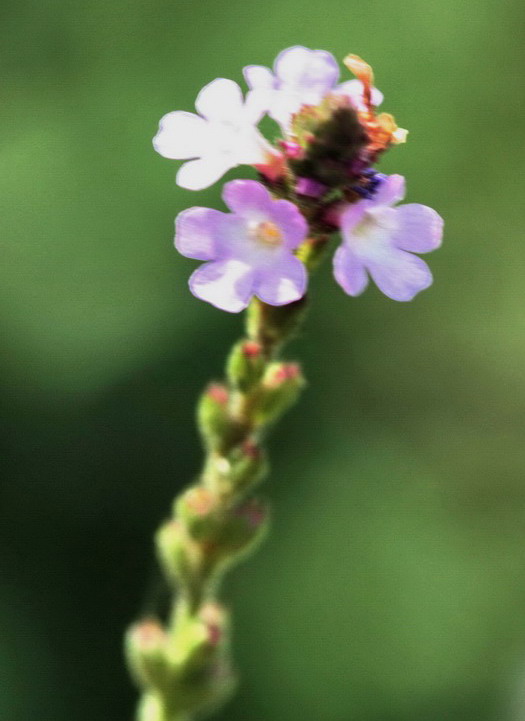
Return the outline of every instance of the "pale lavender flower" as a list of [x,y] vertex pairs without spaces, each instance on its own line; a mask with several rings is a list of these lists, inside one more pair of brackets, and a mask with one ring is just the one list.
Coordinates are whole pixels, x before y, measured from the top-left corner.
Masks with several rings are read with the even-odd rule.
[[306,221],[297,208],[290,201],[274,199],[262,184],[251,180],[234,180],[224,186],[223,199],[232,212],[228,213],[201,207],[194,207],[181,212],[176,220],[175,246],[182,255],[207,262],[193,273],[189,282],[191,292],[197,297],[223,310],[236,313],[244,309],[254,295],[270,305],[284,305],[300,299],[305,293],[307,282],[306,267],[292,252],[305,240],[308,228]]
[[399,175],[390,175],[381,182],[373,197],[348,206],[341,216],[340,222],[343,242],[334,255],[334,274],[337,281],[348,294],[356,296],[362,293],[368,285],[369,274],[382,292],[394,300],[409,301],[420,291],[430,286],[433,279],[430,270],[424,261],[413,253],[429,252],[439,247],[442,239],[443,220],[432,208],[419,204],[407,204],[391,207],[405,197],[405,179]]
[[154,148],[163,156],[172,159],[192,159],[180,168],[177,175],[177,183],[182,187],[193,190],[199,190],[210,186],[232,167],[244,164],[264,164],[276,152],[255,127],[267,108],[261,104],[262,97],[254,96],[244,101],[241,89],[234,81],[218,78],[207,85],[199,92],[195,105],[199,115],[183,111],[170,112],[161,119],[159,130],[153,141]]
[[[351,80],[337,86],[340,72],[338,64],[334,57],[328,52],[320,50],[312,50],[302,46],[294,46],[283,51],[276,57],[273,72],[267,67],[255,65],[244,67],[244,76],[250,89],[249,98],[257,97],[260,103],[267,105],[270,116],[287,131],[292,115],[298,111],[302,105],[318,105],[328,93],[333,92],[348,96],[357,109],[363,109],[362,93],[364,85],[358,80]],[[372,97],[373,105],[379,105],[383,97],[374,87]]]

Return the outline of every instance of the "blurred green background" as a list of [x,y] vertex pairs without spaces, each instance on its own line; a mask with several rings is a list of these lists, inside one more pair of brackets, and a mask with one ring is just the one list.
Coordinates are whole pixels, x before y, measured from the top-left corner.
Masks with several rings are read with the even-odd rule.
[[[210,377],[220,377],[225,350],[241,333],[241,320],[193,299],[185,283],[194,264],[172,250],[172,218],[190,204],[220,206],[220,185],[197,195],[174,186],[176,163],[162,159],[150,147],[160,116],[173,109],[192,110],[197,90],[218,75],[240,81],[243,64],[271,64],[279,50],[297,43],[343,55],[357,52],[372,64],[388,110],[410,131],[408,145],[391,151],[381,168],[408,176],[409,200],[433,205],[447,220],[444,248],[429,258],[436,284],[410,304],[393,303],[371,287],[360,299],[346,298],[324,267],[312,284],[312,309],[304,334],[289,350],[289,358],[302,358],[310,385],[301,402],[271,440],[273,474],[265,489],[276,505],[273,533],[263,549],[231,576],[226,592],[235,612],[235,655],[243,676],[240,691],[217,721],[523,721],[525,717],[525,302],[523,226],[525,15],[522,1],[326,0],[318,6],[294,0],[255,2],[204,0],[4,0],[0,10],[1,309],[2,341],[1,378],[4,474],[0,531],[0,719],[7,721],[130,721],[135,697],[121,660],[121,635],[126,625],[152,606],[156,587],[151,538],[177,490],[192,480],[202,454],[192,419],[196,396]],[[246,167],[228,176],[251,175]]]

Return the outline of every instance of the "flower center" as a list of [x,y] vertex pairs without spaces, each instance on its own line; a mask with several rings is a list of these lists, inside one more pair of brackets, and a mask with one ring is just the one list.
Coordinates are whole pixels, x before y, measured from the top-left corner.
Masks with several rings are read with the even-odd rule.
[[251,234],[253,238],[264,245],[272,247],[277,247],[282,244],[283,238],[281,231],[275,223],[268,221],[264,221],[254,225],[254,226],[251,230]]

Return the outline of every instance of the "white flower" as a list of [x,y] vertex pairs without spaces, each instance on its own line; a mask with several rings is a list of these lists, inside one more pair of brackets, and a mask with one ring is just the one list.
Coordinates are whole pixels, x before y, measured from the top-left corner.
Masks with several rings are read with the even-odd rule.
[[230,169],[242,164],[264,164],[275,151],[258,131],[256,126],[266,109],[261,103],[261,98],[253,97],[244,102],[241,89],[235,82],[221,77],[206,85],[200,92],[194,104],[199,115],[183,111],[175,111],[167,114],[161,119],[158,133],[153,140],[154,149],[165,157],[172,159],[191,159],[180,168],[177,175],[177,183],[182,187],[193,190],[200,190],[211,185]]
[[[301,46],[295,46],[282,51],[277,57],[272,71],[267,67],[255,65],[244,67],[244,76],[250,89],[248,99],[255,99],[268,106],[270,116],[279,123],[284,131],[288,130],[292,116],[304,105],[319,105],[327,93],[346,95],[358,110],[366,109],[363,102],[363,83],[356,79],[337,85],[340,72],[337,62],[330,53],[322,50],[314,50]],[[372,103],[377,106],[382,102],[383,96],[378,89],[372,88]]]

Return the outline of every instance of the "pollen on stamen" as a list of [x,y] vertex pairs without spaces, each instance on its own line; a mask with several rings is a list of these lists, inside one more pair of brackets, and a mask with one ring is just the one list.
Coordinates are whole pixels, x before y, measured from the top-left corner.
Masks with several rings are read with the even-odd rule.
[[274,247],[281,245],[283,238],[282,234],[277,225],[269,221],[264,221],[257,224],[253,229],[252,234],[254,239],[267,246]]

